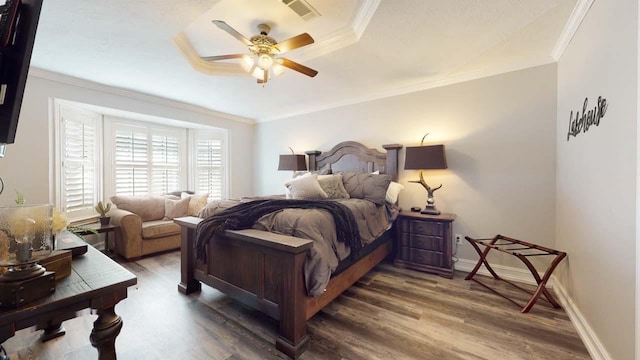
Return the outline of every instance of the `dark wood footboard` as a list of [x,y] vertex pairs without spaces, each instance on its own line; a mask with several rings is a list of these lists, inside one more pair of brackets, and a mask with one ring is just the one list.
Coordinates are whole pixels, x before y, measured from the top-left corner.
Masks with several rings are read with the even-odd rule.
[[182,226],[181,265],[181,281],[178,286],[179,291],[186,294],[200,290],[202,282],[236,299],[279,320],[279,335],[276,341],[276,348],[291,357],[296,358],[306,350],[309,338],[306,332],[306,321],[343,292],[386,257],[391,251],[391,241],[386,242],[371,253],[358,261],[330,281],[325,292],[320,297],[307,297],[303,272],[303,267],[307,252],[312,246],[312,241],[253,229],[229,231],[210,240],[207,248],[208,258],[207,264],[197,260],[194,253],[195,231],[197,225],[202,219],[194,217],[186,217],[173,220]]
[[179,291],[187,294],[200,289],[200,281],[278,320],[280,325],[276,348],[294,358],[306,350],[308,339],[306,332],[306,293],[303,275],[303,267],[307,251],[312,247],[312,241],[253,229],[229,231],[210,240],[207,247],[208,261],[204,263],[194,257],[195,229],[201,218],[187,217],[174,220],[182,226],[181,265],[181,281],[178,287]]

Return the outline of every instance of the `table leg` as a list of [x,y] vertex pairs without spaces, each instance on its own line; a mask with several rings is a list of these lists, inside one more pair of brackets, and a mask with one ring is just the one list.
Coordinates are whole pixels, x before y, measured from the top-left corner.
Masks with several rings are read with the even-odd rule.
[[98,318],[94,323],[94,327],[90,336],[90,340],[92,345],[97,348],[99,355],[99,360],[116,360],[115,341],[123,325],[122,319],[115,313],[114,306],[106,308],[97,310]]
[[51,321],[44,330],[44,332],[41,336],[41,342],[45,342],[61,336],[65,335],[66,331],[60,322],[52,323]]

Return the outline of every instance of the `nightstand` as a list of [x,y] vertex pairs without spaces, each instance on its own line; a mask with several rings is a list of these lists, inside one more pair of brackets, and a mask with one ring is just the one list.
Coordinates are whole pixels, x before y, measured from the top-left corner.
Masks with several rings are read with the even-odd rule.
[[428,215],[417,212],[410,212],[402,211],[396,220],[397,242],[397,247],[394,265],[398,267],[407,268],[433,273],[449,278],[453,278],[452,243],[452,222],[457,218],[455,214]]

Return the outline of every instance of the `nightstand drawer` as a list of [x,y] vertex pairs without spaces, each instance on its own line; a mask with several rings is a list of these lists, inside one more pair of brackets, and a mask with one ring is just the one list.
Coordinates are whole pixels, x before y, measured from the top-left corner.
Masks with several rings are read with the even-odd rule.
[[439,251],[443,251],[445,248],[444,244],[444,240],[442,237],[436,236],[414,235],[406,233],[400,233],[398,237],[399,246],[403,246],[421,249]]
[[443,222],[429,222],[413,220],[410,223],[410,233],[414,234],[443,236]]
[[428,222],[420,220],[415,220],[399,219],[397,222],[398,231],[400,232],[416,234],[427,235],[431,235],[442,236],[443,234],[444,225],[442,222],[438,222],[432,221]]
[[400,247],[398,250],[398,258],[402,260],[409,261],[418,264],[435,266],[439,267],[443,266],[443,253],[441,252],[431,251],[405,247]]

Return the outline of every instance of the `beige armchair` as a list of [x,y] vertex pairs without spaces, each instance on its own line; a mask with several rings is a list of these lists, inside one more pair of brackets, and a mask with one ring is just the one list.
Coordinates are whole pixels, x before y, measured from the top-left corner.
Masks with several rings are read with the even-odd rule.
[[113,247],[117,253],[127,259],[132,260],[138,259],[143,256],[159,252],[180,248],[180,241],[181,227],[174,223],[172,219],[165,219],[165,197],[136,197],[114,196],[110,200],[115,206],[108,214],[111,218],[111,224],[118,226],[115,232]]

